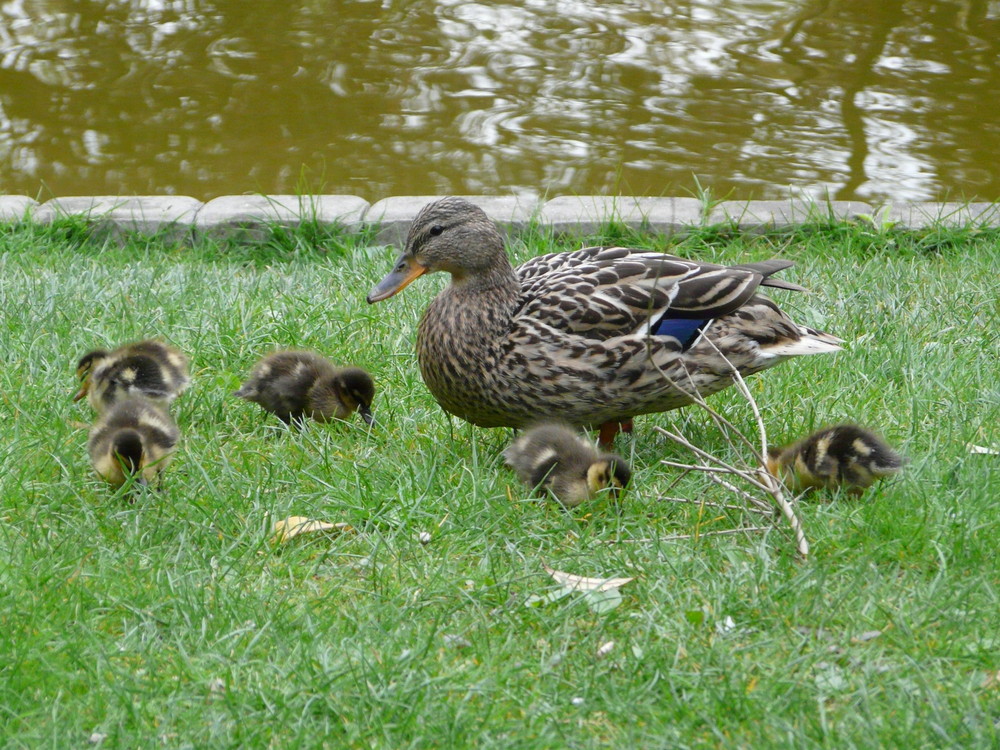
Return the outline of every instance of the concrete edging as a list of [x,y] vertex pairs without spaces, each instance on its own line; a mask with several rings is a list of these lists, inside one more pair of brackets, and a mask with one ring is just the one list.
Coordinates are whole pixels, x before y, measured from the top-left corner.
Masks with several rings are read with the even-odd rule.
[[[710,205],[694,198],[659,198],[628,196],[563,196],[547,199],[513,196],[464,196],[481,207],[510,235],[524,230],[533,220],[556,233],[577,236],[595,233],[609,221],[632,229],[669,235],[700,227],[728,226],[744,231],[788,228],[799,224],[867,220],[880,228],[926,229],[933,227],[1000,227],[1000,204],[943,202],[885,204],[879,207],[856,201],[825,201],[796,198],[761,201],[725,201]],[[216,238],[263,238],[271,226],[295,227],[308,220],[323,226],[338,226],[354,233],[376,227],[376,242],[402,246],[411,222],[422,207],[439,196],[399,196],[382,199],[373,204],[355,195],[251,195],[220,196],[205,203],[187,196],[94,196],[54,198],[41,204],[25,196],[0,196],[0,221],[50,223],[61,217],[82,217],[89,223],[116,236],[132,233],[164,235],[175,240],[202,236]]]

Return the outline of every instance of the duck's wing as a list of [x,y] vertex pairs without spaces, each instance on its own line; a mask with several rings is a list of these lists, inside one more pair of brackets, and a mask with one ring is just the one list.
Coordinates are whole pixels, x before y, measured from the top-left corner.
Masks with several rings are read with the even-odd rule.
[[776,260],[731,266],[703,263],[656,252],[617,247],[589,247],[574,252],[551,254],[532,259],[516,270],[523,288],[518,314],[566,333],[602,340],[615,336],[644,332],[673,336],[684,345],[701,325],[710,320],[734,312],[753,298],[758,287],[762,285],[801,290],[797,285],[769,278],[773,273],[793,265],[790,261]]

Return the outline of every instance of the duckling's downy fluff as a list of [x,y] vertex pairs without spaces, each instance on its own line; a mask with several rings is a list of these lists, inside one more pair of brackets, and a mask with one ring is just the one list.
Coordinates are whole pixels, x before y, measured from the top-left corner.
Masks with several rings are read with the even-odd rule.
[[533,426],[518,437],[504,452],[505,461],[528,487],[545,489],[566,507],[574,507],[592,498],[599,492],[606,489],[615,495],[628,484],[632,474],[628,463],[618,455],[600,452],[583,436],[567,425],[550,423]]
[[129,475],[134,475],[138,484],[148,484],[170,463],[181,433],[175,422],[163,408],[145,398],[134,396],[125,396],[112,403],[98,418],[89,434],[88,451],[96,473],[115,488],[124,484]]
[[233,395],[260,405],[264,410],[274,414],[287,424],[309,418],[322,422],[349,417],[354,411],[358,411],[365,422],[371,426],[374,421],[371,408],[376,389],[371,377],[365,370],[353,367],[338,368],[321,355],[307,351],[277,351],[266,356],[255,364],[248,379]]
[[423,274],[443,271],[451,274],[451,283],[428,305],[419,326],[415,348],[423,380],[443,410],[483,427],[523,427],[550,413],[576,426],[602,425],[602,441],[637,415],[674,409],[691,403],[691,392],[709,395],[733,384],[732,366],[745,376],[769,368],[793,356],[839,350],[839,338],[794,323],[774,302],[756,293],[759,286],[801,290],[797,285],[770,277],[793,263],[774,260],[724,267],[646,250],[617,247],[593,247],[535,257],[514,270],[510,264],[499,229],[482,210],[466,200],[451,197],[426,205],[412,223],[404,249],[391,272],[367,295],[370,303],[388,299]]
[[111,351],[97,350],[89,352],[80,359],[76,370],[81,386],[73,400],[79,400],[86,396],[95,410],[101,412],[124,396],[140,395],[167,407],[191,383],[188,371],[188,358],[177,349],[160,341],[145,340],[128,344]]
[[906,462],[893,448],[874,432],[853,424],[840,424],[821,429],[783,448],[770,448],[767,463],[768,470],[796,492],[814,488],[829,488],[846,487],[851,494],[859,494],[877,480],[899,473]]

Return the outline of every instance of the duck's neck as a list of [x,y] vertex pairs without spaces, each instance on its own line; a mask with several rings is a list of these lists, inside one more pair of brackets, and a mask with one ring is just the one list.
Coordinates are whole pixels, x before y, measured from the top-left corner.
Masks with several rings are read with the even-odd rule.
[[457,273],[452,273],[452,282],[448,291],[464,299],[469,299],[485,295],[495,298],[512,301],[516,300],[520,293],[520,284],[506,256],[505,256],[492,267],[487,270],[472,274],[461,275]]
[[508,261],[504,257],[504,263],[496,265],[485,272],[464,275],[452,274],[452,283],[439,294],[427,309],[421,327],[418,349],[439,346],[442,341],[455,343],[468,350],[467,355],[472,356],[472,350],[476,350],[474,358],[479,359],[507,333],[520,296],[520,284]]

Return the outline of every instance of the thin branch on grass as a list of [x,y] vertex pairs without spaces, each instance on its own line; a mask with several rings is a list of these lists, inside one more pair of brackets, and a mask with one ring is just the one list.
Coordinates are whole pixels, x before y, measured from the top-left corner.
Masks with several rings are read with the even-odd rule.
[[664,502],[670,502],[684,504],[689,504],[701,506],[750,512],[766,515],[773,515],[773,511],[770,507],[760,508],[750,508],[742,505],[721,503],[699,499],[695,499],[667,496],[661,496],[655,499]]
[[708,478],[713,482],[733,493],[741,497],[759,509],[773,515],[774,511],[773,506],[765,501],[758,498],[746,491],[724,480],[715,474],[707,474]]
[[623,539],[613,539],[595,540],[596,543],[603,544],[646,543],[692,539],[698,539],[713,536],[723,536],[747,533],[763,532],[773,530],[774,526],[756,526],[694,533],[669,535],[655,538]]
[[[696,446],[681,434],[657,427],[658,431],[694,453],[704,464],[686,464],[665,460],[661,463],[690,471],[704,472],[710,480],[732,492],[760,510],[771,510],[773,505],[777,506],[793,531],[797,551],[802,558],[808,557],[809,547],[802,525],[791,504],[784,495],[782,484],[766,470],[767,438],[764,422],[755,400],[738,370],[714,342],[707,337],[707,327],[701,334],[700,338],[709,344],[729,367],[731,376],[737,389],[749,404],[755,419],[759,435],[760,449],[736,426],[707,403],[698,390],[691,375],[687,373],[692,388],[687,389],[661,371],[661,375],[668,379],[672,385],[691,399],[692,403],[702,408],[711,418],[720,431],[731,449],[739,451],[739,443],[750,450],[757,466],[739,468]],[[772,505],[722,479],[719,474],[734,475],[770,497]]]

